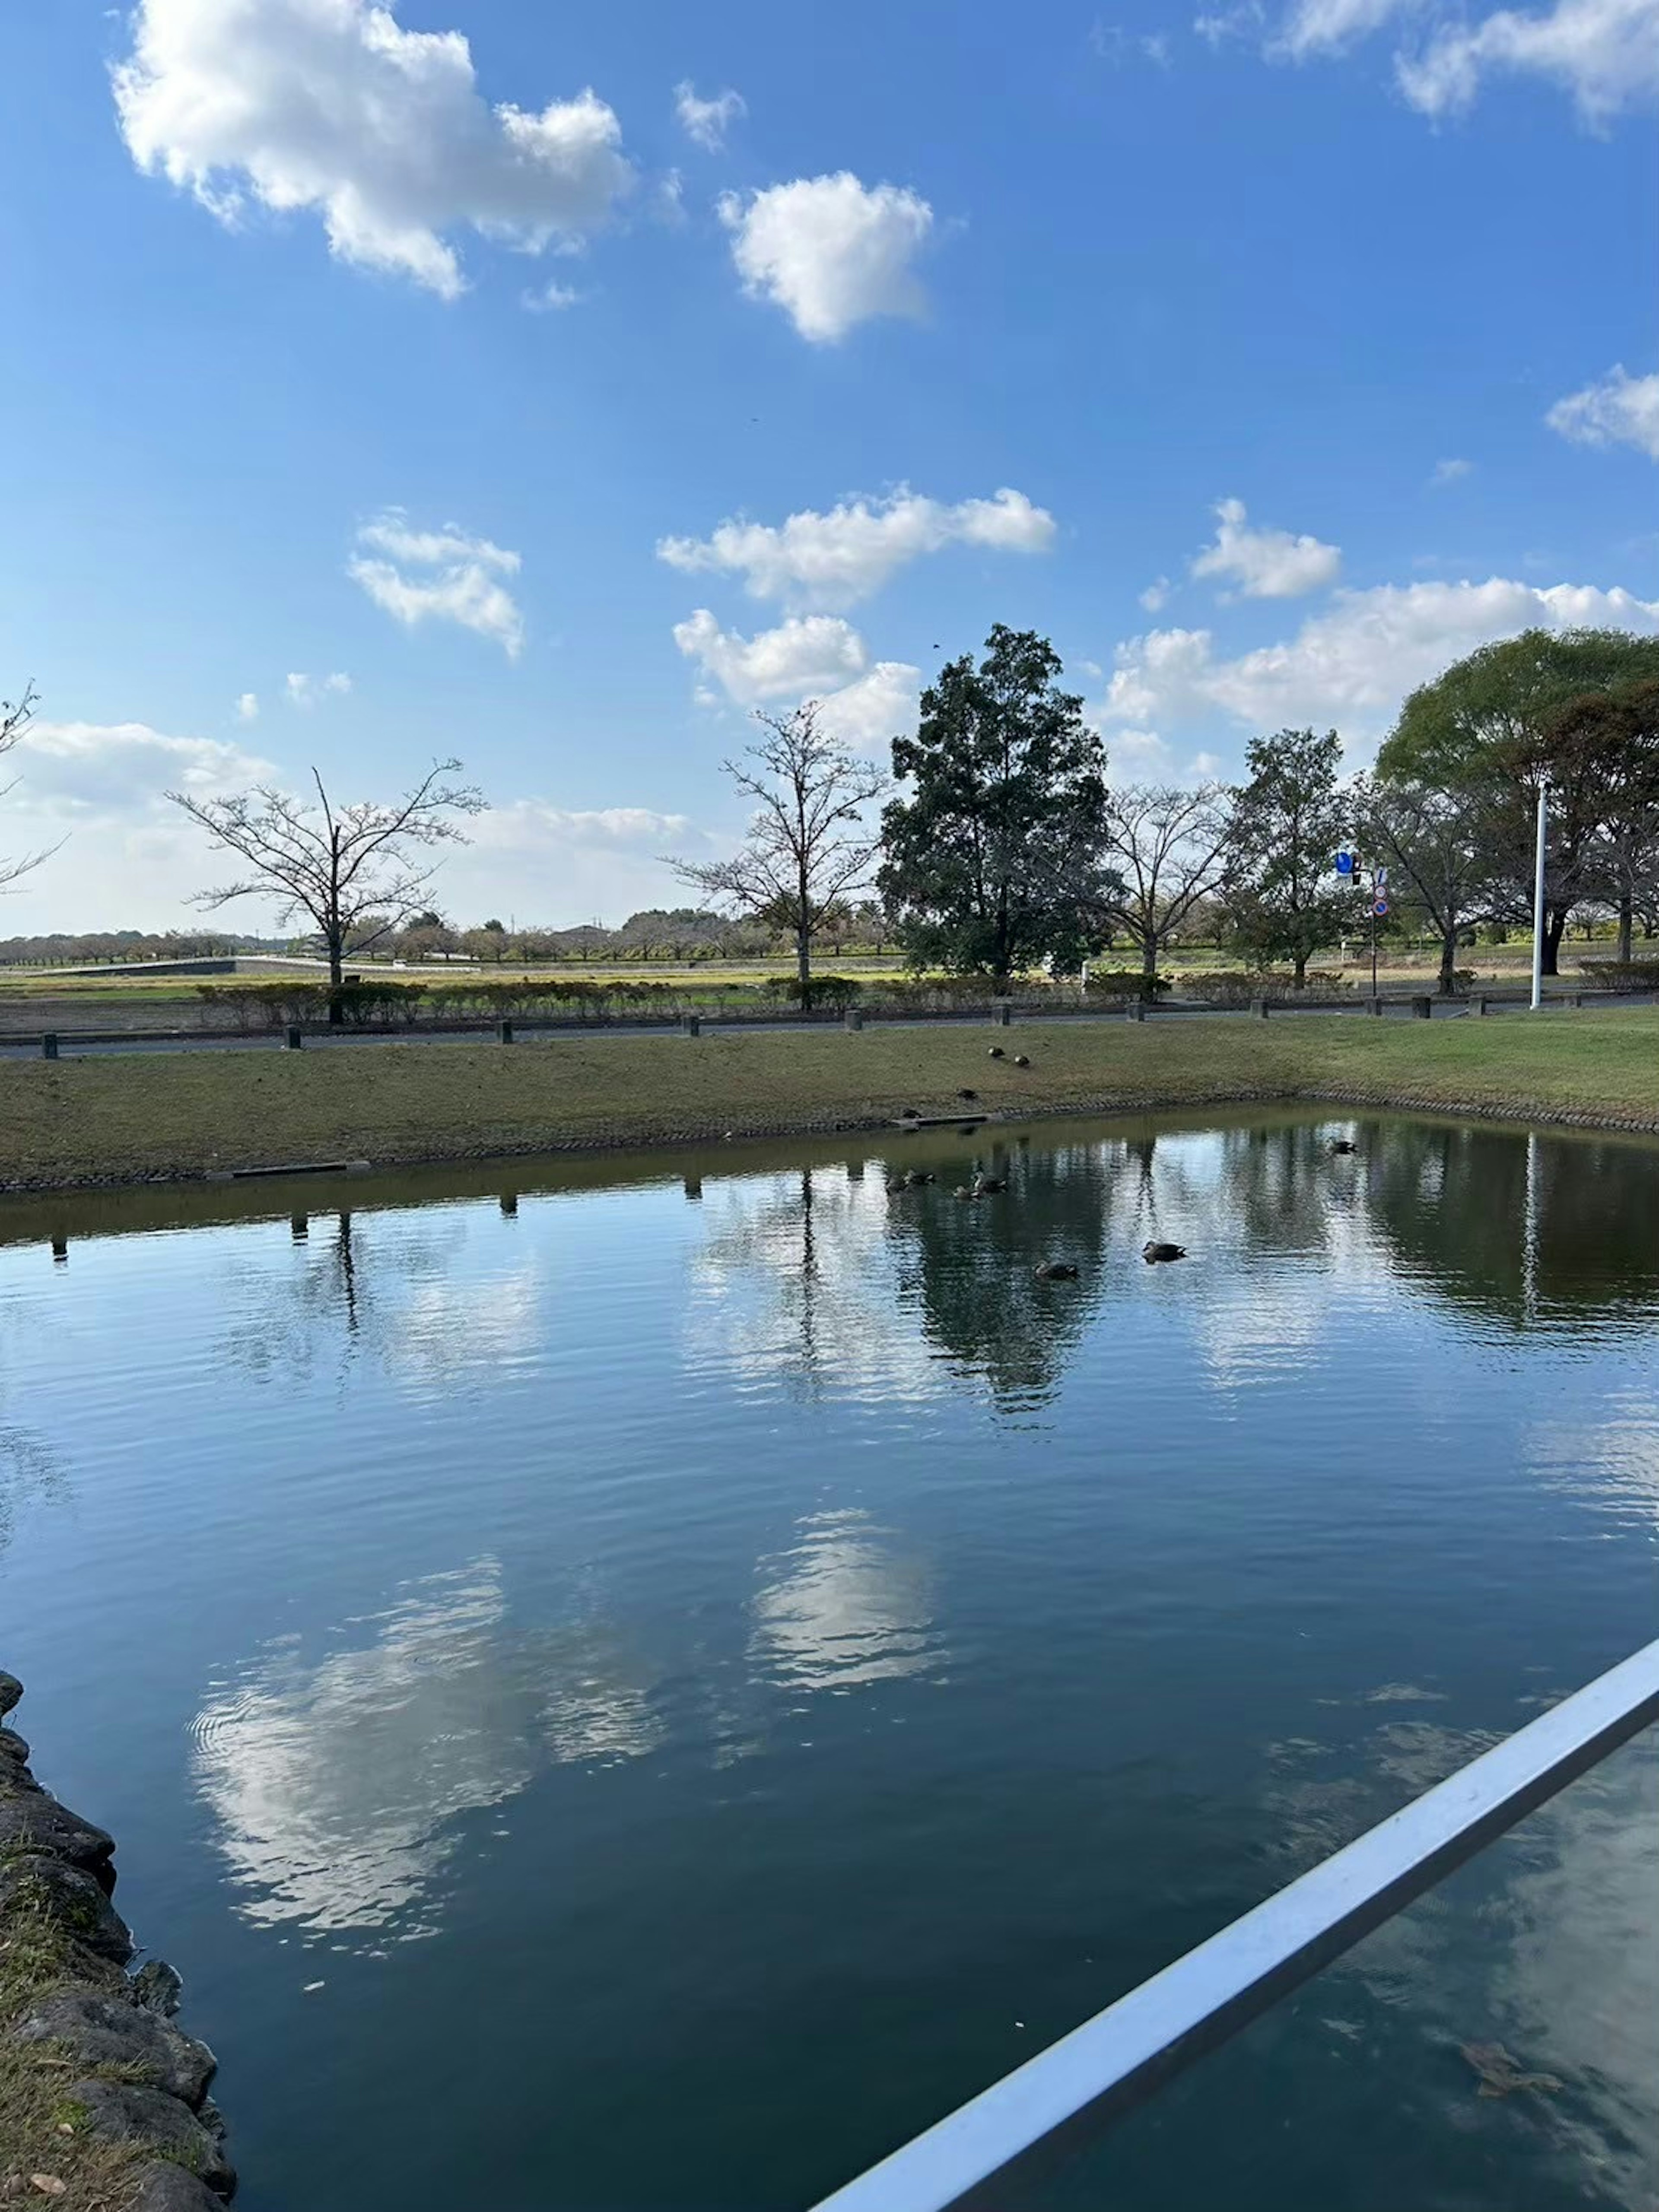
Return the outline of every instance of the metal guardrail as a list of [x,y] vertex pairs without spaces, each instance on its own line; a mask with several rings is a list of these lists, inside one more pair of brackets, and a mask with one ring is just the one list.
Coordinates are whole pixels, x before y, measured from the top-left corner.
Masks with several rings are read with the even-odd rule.
[[1018,2179],[1034,2161],[1062,2155],[1103,2123],[1138,2104],[1197,2058],[1223,2042],[1659,1716],[1659,1640],[1656,1640],[1462,1769],[1079,2027],[828,2198],[816,2212],[928,2212],[1015,2203]]

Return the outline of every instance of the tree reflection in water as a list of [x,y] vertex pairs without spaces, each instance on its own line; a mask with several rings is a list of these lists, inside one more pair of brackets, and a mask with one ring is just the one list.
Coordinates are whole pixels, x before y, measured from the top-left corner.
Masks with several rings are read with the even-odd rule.
[[[1591,1310],[1647,1322],[1659,1308],[1659,1248],[1646,1230],[1659,1197],[1659,1150],[1609,1141],[1530,1139],[1507,1130],[1401,1119],[1343,1119],[1199,1129],[1142,1127],[1086,1141],[1051,1143],[982,1131],[947,1152],[907,1147],[858,1182],[836,1167],[697,1183],[714,1218],[695,1261],[698,1352],[805,1391],[941,1388],[930,1361],[985,1383],[999,1405],[1028,1407],[1050,1400],[1101,1310],[1140,1287],[1133,1257],[1147,1237],[1183,1242],[1194,1255],[1182,1287],[1200,1337],[1242,1328],[1300,1358],[1320,1340],[1333,1284],[1393,1278],[1516,1328]],[[979,1169],[1009,1183],[1007,1192],[969,1203],[952,1195]],[[1045,1258],[1078,1267],[1077,1283],[1039,1282],[1033,1270]],[[936,1176],[924,1187],[886,1193],[887,1176],[912,1168]],[[1354,1154],[1333,1154],[1338,1136],[1354,1139]]]

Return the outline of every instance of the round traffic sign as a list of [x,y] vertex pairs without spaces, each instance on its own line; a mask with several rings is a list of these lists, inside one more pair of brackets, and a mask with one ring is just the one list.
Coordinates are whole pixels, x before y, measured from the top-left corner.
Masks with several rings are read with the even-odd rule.
[[1339,851],[1335,856],[1335,871],[1341,875],[1352,875],[1355,871],[1355,858],[1352,853],[1348,851]]
[[1389,903],[1386,898],[1379,897],[1374,902],[1373,913],[1379,917],[1386,916],[1389,911]]

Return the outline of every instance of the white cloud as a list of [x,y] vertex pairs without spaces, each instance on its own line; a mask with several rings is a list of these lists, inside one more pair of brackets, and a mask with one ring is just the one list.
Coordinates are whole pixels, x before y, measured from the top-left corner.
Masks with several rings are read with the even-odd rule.
[[38,721],[31,725],[11,757],[20,784],[8,812],[62,812],[114,817],[149,804],[161,805],[168,788],[179,788],[198,796],[239,787],[268,773],[268,765],[235,744],[218,740],[166,735],[140,722],[103,725],[79,721]]
[[520,554],[471,535],[448,523],[436,532],[412,529],[402,508],[387,510],[357,531],[358,542],[400,562],[432,565],[459,562],[471,562],[507,574],[517,574],[522,563]]
[[0,853],[11,857],[53,848],[68,837],[66,848],[20,881],[6,902],[4,933],[204,926],[187,902],[189,895],[214,873],[201,836],[165,798],[171,788],[201,798],[238,790],[273,775],[271,765],[234,743],[165,733],[139,722],[42,721],[33,724],[9,763],[15,778],[0,832]]
[[1593,446],[1628,444],[1659,461],[1659,374],[1632,378],[1620,363],[1602,379],[1554,404],[1547,416],[1548,426],[1571,441]]
[[1155,629],[1118,647],[1102,720],[1145,728],[1212,723],[1220,717],[1255,728],[1334,724],[1351,737],[1373,736],[1387,725],[1405,694],[1478,646],[1533,626],[1554,630],[1591,625],[1659,633],[1659,600],[1645,602],[1624,590],[1565,584],[1546,587],[1496,577],[1480,583],[1427,581],[1337,593],[1328,609],[1307,619],[1293,636],[1230,659],[1218,658],[1209,630]]
[[1194,27],[1214,44],[1230,34],[1259,40],[1267,56],[1297,61],[1340,56],[1376,33],[1395,26],[1400,37],[1393,57],[1396,79],[1407,103],[1433,118],[1469,106],[1489,76],[1528,75],[1553,82],[1571,95],[1585,119],[1597,125],[1625,107],[1659,99],[1659,0],[1558,0],[1534,12],[1504,6],[1480,17],[1440,0],[1294,0],[1271,27],[1261,6],[1253,3],[1199,20]]
[[1507,73],[1540,76],[1570,92],[1585,120],[1599,124],[1625,107],[1659,100],[1659,0],[1557,0],[1556,5],[1535,15],[1504,8],[1472,24],[1458,18],[1442,24],[1418,53],[1396,56],[1397,79],[1408,102],[1427,115],[1437,116],[1469,106],[1487,75]]
[[989,499],[970,499],[949,507],[902,487],[884,499],[843,501],[825,514],[809,509],[790,515],[781,526],[767,526],[738,518],[722,521],[707,540],[667,537],[656,547],[659,557],[683,572],[741,573],[750,595],[810,608],[843,609],[872,594],[903,563],[953,544],[1026,552],[1047,550],[1056,534],[1054,517],[1020,492],[1005,487]]
[[239,696],[235,707],[236,719],[244,723],[250,723],[258,719],[259,712],[259,702],[257,695],[250,690]]
[[349,562],[348,572],[375,603],[409,628],[429,619],[453,622],[501,643],[510,658],[517,658],[524,641],[523,617],[518,605],[500,578],[519,573],[521,556],[447,524],[435,532],[411,528],[402,509],[392,509],[358,529],[358,544],[390,557],[374,560],[359,552]]
[[323,219],[331,252],[345,262],[404,275],[449,300],[465,288],[452,234],[467,229],[527,251],[584,240],[635,182],[614,112],[590,89],[534,112],[481,97],[467,40],[459,31],[406,31],[396,21],[392,6],[364,0],[138,0],[131,54],[112,73],[119,124],[136,165],[189,191],[222,222],[234,227],[250,200],[276,214],[313,210]]
[[1295,597],[1333,584],[1340,570],[1340,550],[1306,534],[1296,536],[1280,530],[1249,530],[1244,503],[1234,497],[1219,501],[1215,510],[1219,523],[1216,542],[1192,561],[1190,572],[1196,577],[1221,577],[1235,580],[1245,598]]
[[1168,602],[1171,590],[1170,578],[1161,574],[1139,595],[1140,604],[1146,611],[1153,613],[1159,612]]
[[1430,480],[1431,488],[1438,488],[1465,478],[1473,471],[1474,464],[1466,459],[1455,458],[1443,458],[1437,462]]
[[690,828],[689,817],[633,805],[569,811],[537,799],[520,799],[480,814],[469,827],[470,842],[479,848],[512,848],[555,839],[582,843],[658,845],[665,840],[684,837]]
[[820,704],[822,726],[834,738],[854,750],[880,754],[895,735],[915,730],[922,677],[918,667],[899,661],[871,662],[860,633],[839,617],[821,614],[789,617],[775,628],[749,637],[721,629],[711,611],[702,608],[673,629],[678,650],[700,665],[699,703],[714,706],[728,701],[747,708],[769,702],[796,703],[812,697]]
[[507,914],[564,927],[599,916],[613,925],[640,908],[684,904],[685,894],[659,856],[697,848],[704,836],[684,814],[635,805],[571,809],[534,796],[520,798],[490,808],[468,825],[469,843],[447,861],[442,882],[446,906],[462,915]]
[[580,302],[584,295],[574,288],[555,281],[550,281],[544,286],[527,289],[521,295],[521,304],[527,311],[537,313],[564,311]]
[[1273,38],[1270,51],[1295,59],[1340,52],[1405,14],[1417,12],[1421,0],[1295,0]]
[[1170,41],[1164,33],[1134,33],[1120,25],[1109,24],[1097,17],[1089,32],[1086,41],[1091,52],[1099,59],[1119,67],[1138,58],[1160,68],[1170,68],[1172,61]]
[[677,118],[689,137],[705,151],[718,152],[724,148],[726,133],[732,123],[747,114],[746,104],[740,94],[729,88],[710,99],[699,99],[690,81],[684,81],[675,88],[675,110]]
[[678,167],[669,169],[657,181],[649,204],[649,211],[665,227],[672,228],[682,227],[687,220],[684,204],[684,179]]
[[1259,36],[1266,24],[1266,13],[1262,0],[1241,0],[1241,3],[1211,13],[1201,13],[1194,19],[1193,27],[1194,33],[1216,51],[1233,39],[1243,40]]
[[733,260],[750,295],[771,298],[788,313],[802,337],[817,343],[836,343],[860,321],[880,315],[920,316],[926,298],[910,265],[933,228],[933,210],[915,191],[884,183],[868,188],[846,171],[771,187],[744,199],[732,192],[717,204],[720,218],[731,233]]
[[304,672],[289,672],[285,678],[286,696],[291,705],[307,711],[313,709],[326,696],[348,695],[353,688],[351,678],[343,672],[335,672],[319,679]]
[[915,665],[895,661],[878,661],[858,679],[820,697],[820,727],[833,739],[854,751],[884,757],[895,736],[914,734],[918,721],[921,673]]
[[868,663],[866,649],[860,634],[843,620],[822,614],[789,618],[777,627],[747,638],[735,631],[724,631],[708,609],[699,609],[673,629],[674,641],[683,654],[699,662],[706,678],[718,684],[730,699],[744,705],[783,697],[798,699],[837,690],[866,672]]

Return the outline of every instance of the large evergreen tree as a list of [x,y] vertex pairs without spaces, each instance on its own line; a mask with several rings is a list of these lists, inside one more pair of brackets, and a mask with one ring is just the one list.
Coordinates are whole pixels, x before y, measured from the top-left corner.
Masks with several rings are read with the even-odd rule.
[[1098,738],[1083,721],[1080,698],[1059,689],[1061,663],[1046,639],[999,624],[991,630],[981,663],[966,654],[947,665],[922,697],[918,734],[893,743],[893,770],[912,790],[889,804],[883,817],[884,860],[877,884],[911,962],[991,976],[999,985],[1048,958],[1063,971],[1075,969],[1086,952],[1108,884],[1104,868],[1105,757]]

